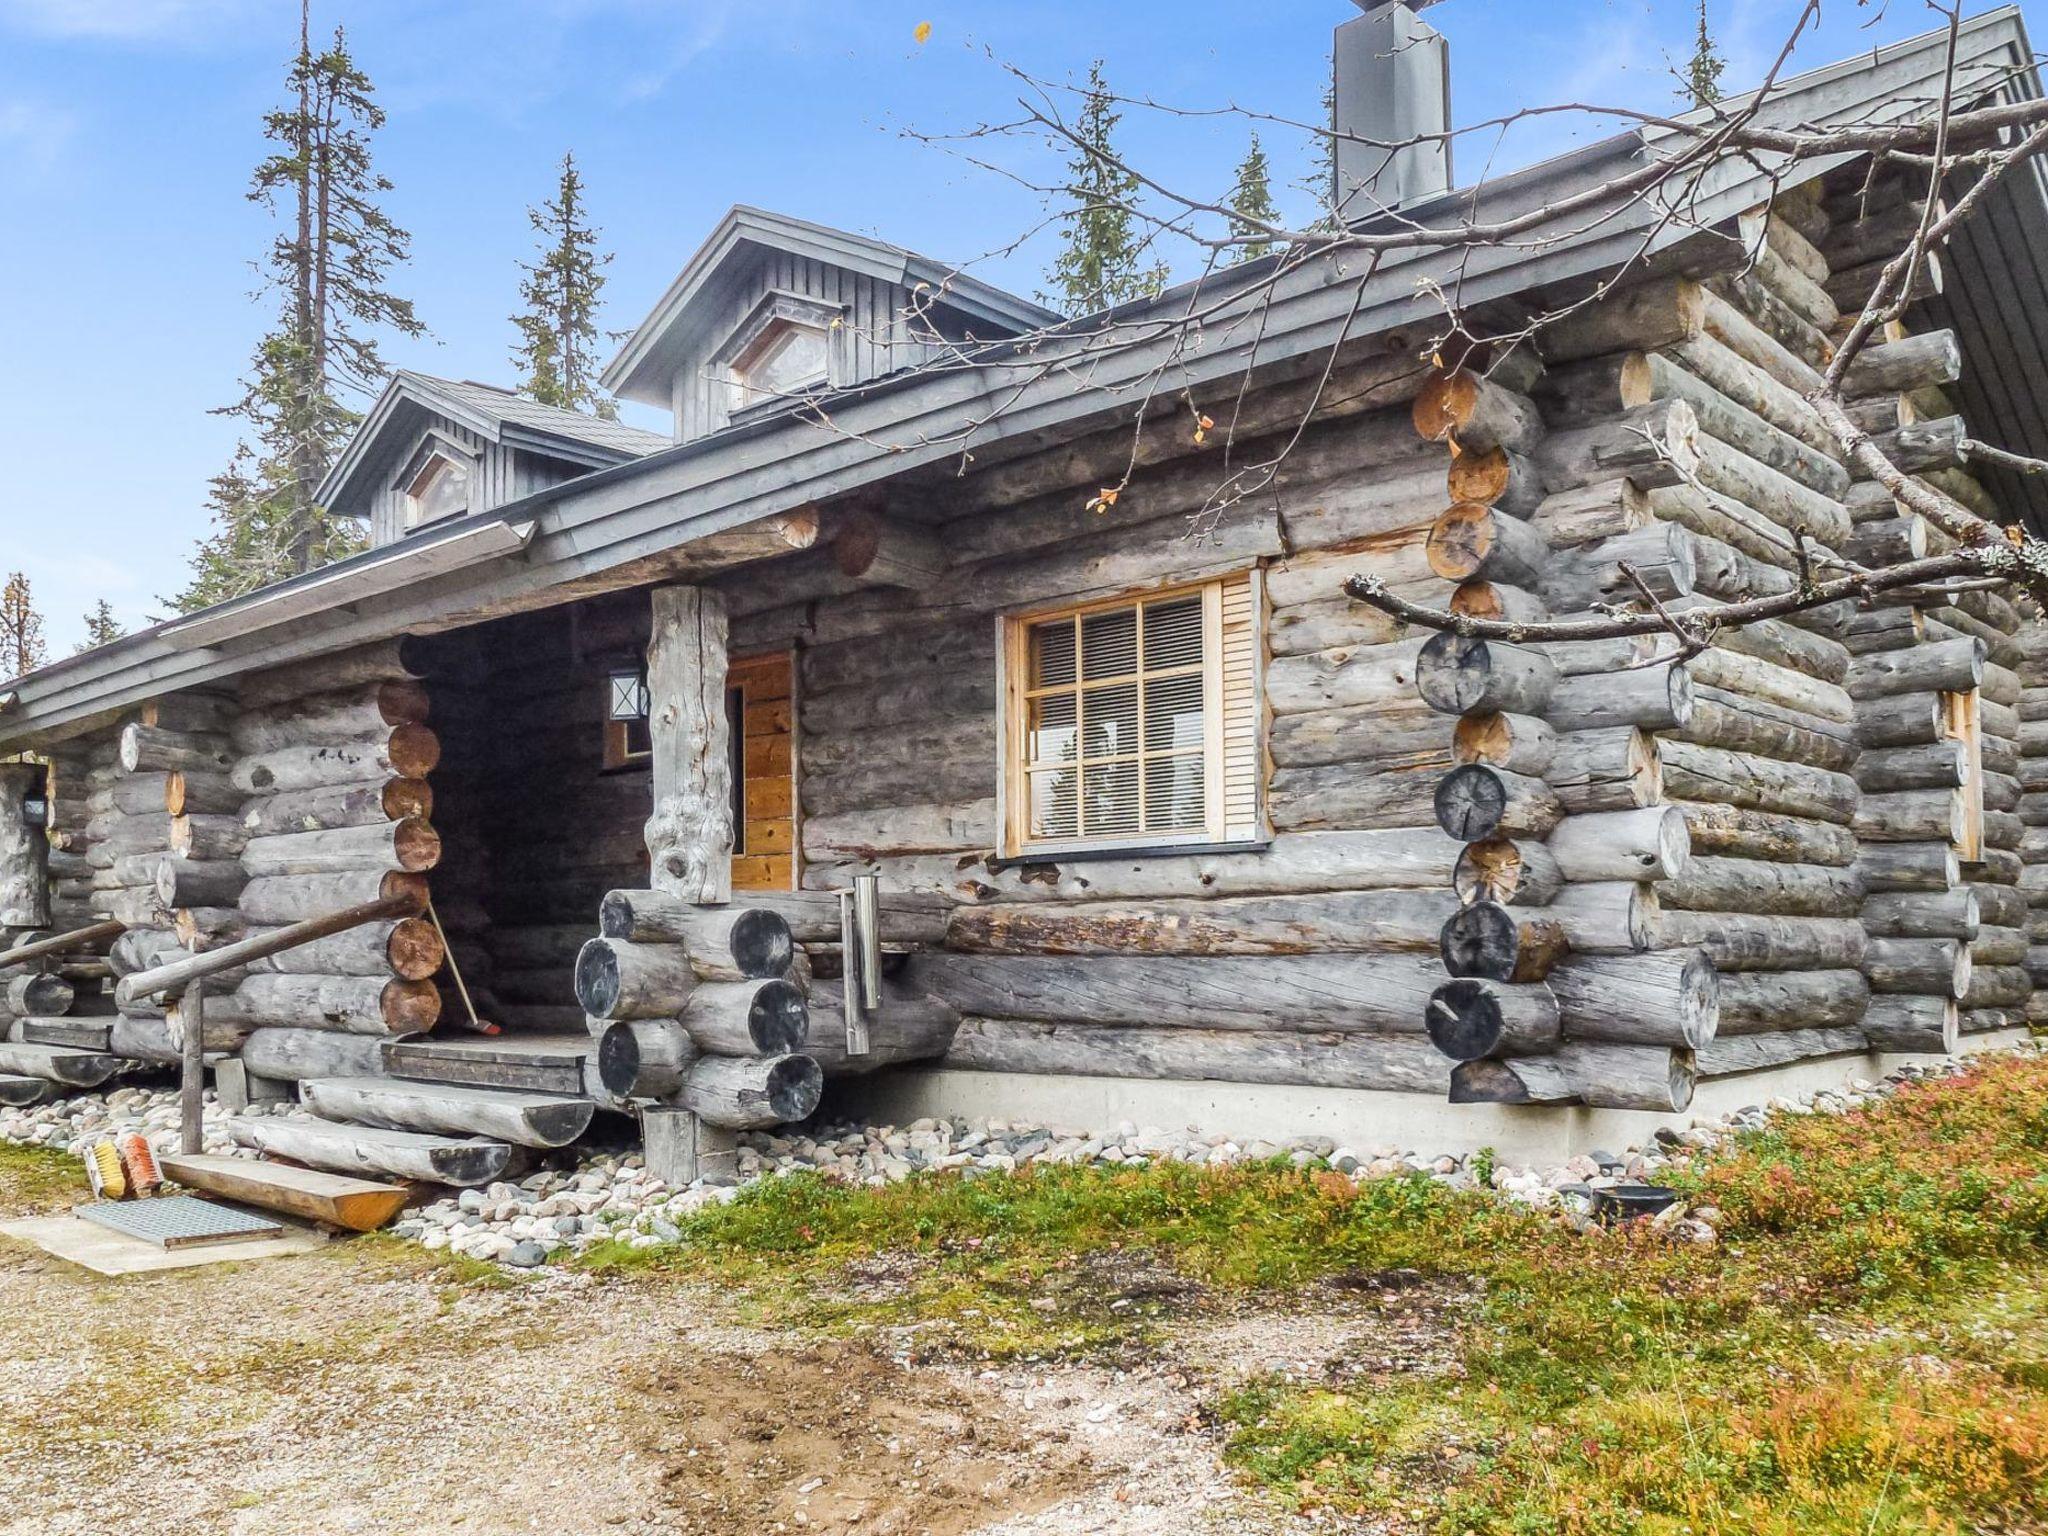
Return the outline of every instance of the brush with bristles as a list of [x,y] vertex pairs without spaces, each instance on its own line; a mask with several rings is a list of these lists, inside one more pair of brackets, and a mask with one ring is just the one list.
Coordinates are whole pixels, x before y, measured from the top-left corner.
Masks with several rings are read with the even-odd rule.
[[153,1150],[146,1136],[137,1131],[130,1131],[117,1138],[116,1145],[128,1188],[135,1196],[146,1196],[154,1193],[163,1181]]
[[94,1143],[87,1149],[85,1160],[89,1183],[94,1194],[102,1200],[120,1201],[128,1191],[120,1155],[113,1142],[102,1140]]

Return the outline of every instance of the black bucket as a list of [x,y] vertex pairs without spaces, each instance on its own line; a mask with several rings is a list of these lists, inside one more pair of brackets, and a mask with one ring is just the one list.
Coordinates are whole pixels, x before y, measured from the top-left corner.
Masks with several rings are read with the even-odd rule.
[[1592,1191],[1592,1214],[1603,1223],[1612,1224],[1653,1216],[1675,1204],[1680,1197],[1677,1191],[1666,1187],[1644,1184],[1623,1184]]

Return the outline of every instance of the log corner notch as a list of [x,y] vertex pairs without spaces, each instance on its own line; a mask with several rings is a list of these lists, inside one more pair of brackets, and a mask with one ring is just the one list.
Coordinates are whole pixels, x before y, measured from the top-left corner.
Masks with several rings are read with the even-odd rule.
[[731,861],[735,832],[731,804],[730,728],[725,703],[729,621],[723,595],[699,587],[670,585],[652,591],[653,616],[647,658],[653,811],[645,830],[653,886],[697,905],[724,905],[731,900]]
[[30,818],[27,807],[32,799],[46,799],[46,769],[35,762],[0,763],[0,935],[10,930],[31,931],[47,928],[52,919],[49,867],[50,844],[44,829]]

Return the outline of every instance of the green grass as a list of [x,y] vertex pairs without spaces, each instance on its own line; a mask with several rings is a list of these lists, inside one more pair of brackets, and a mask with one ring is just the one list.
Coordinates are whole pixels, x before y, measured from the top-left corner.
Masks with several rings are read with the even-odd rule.
[[837,1328],[892,1323],[938,1345],[1001,1357],[1143,1344],[1164,1316],[1262,1294],[1279,1304],[1321,1276],[1412,1268],[1480,1297],[1445,1323],[1456,1368],[1446,1375],[1390,1370],[1320,1382],[1256,1380],[1222,1394],[1211,1411],[1230,1463],[1280,1498],[1421,1532],[1861,1535],[2048,1527],[2048,1057],[1998,1060],[1847,1117],[1785,1117],[1732,1151],[1674,1175],[1695,1201],[1723,1209],[1725,1241],[1707,1248],[1640,1227],[1593,1234],[1417,1177],[1363,1183],[1279,1164],[1216,1170],[1166,1164],[1135,1170],[1052,1168],[974,1179],[922,1178],[875,1190],[804,1175],[764,1183],[682,1222],[680,1242],[644,1251],[606,1244],[584,1261],[599,1273],[676,1272],[718,1279],[762,1320]]
[[82,1163],[69,1152],[0,1142],[0,1213],[12,1216],[32,1213],[81,1200],[90,1192]]

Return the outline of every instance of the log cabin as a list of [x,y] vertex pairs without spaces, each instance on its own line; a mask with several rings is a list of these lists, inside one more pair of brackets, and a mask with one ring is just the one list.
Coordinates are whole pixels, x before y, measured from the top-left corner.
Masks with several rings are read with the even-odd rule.
[[[250,1118],[240,1133],[268,1155],[353,1172],[475,1183],[625,1113],[672,1177],[717,1171],[735,1134],[843,1104],[1054,1119],[1347,1128],[1374,1141],[1419,1124],[1472,1145],[1559,1134],[1601,1112],[1677,1115],[1704,1089],[1755,1102],[1789,1075],[2008,1038],[2048,1010],[2048,638],[1994,591],[1836,605],[1741,629],[1683,660],[1652,638],[1529,646],[1413,632],[1345,592],[1352,576],[1477,616],[1577,615],[1636,595],[1624,566],[1674,609],[1794,589],[1812,550],[1877,561],[1940,538],[1853,470],[1807,400],[1845,320],[1926,198],[1905,172],[1856,160],[1731,170],[1674,220],[1619,196],[1533,240],[1383,260],[1288,251],[1075,323],[901,247],[744,206],[728,214],[621,349],[605,386],[671,418],[664,435],[540,406],[496,387],[397,374],[320,493],[370,531],[368,551],[0,684],[0,931],[15,947],[1,1002],[0,1083],[16,1098],[104,1081],[125,1064],[201,1053],[230,1099],[295,1094],[316,1118]],[[2016,452],[2048,453],[2039,359],[2048,328],[2048,188],[2033,167],[1997,188],[1853,374],[1856,411],[1909,470],[2000,523],[2048,521],[2043,484],[1966,462],[1964,424]],[[1343,167],[1430,224],[1590,196],[1660,150],[1652,127],[1462,189],[1438,140]],[[1398,4],[1338,28],[1338,126],[1384,140],[1441,127],[1443,48]],[[1948,38],[1911,40],[1783,83],[1761,110],[1784,124],[1878,119],[1939,92]],[[2037,90],[2020,13],[2008,6],[1962,27],[1957,66],[1968,99]],[[1444,346],[1435,291],[1453,279],[1472,316],[1570,312],[1513,349]]]

